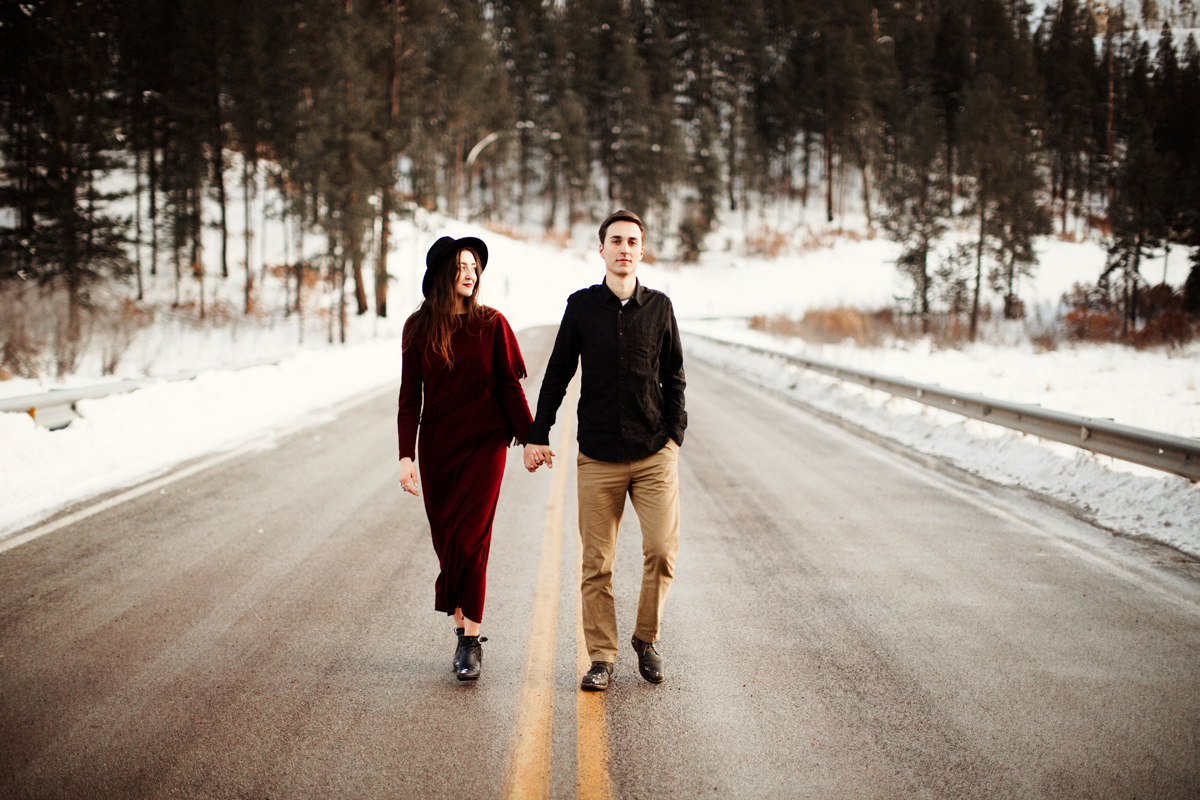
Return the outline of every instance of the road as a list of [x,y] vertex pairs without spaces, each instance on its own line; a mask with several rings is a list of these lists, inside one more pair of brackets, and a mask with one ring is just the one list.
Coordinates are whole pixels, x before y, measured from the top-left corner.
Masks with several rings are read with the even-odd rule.
[[[1200,796],[1200,565],[1165,548],[1111,536],[1033,498],[921,463],[692,360],[687,365],[690,426],[681,452],[682,548],[662,630],[668,680],[657,687],[641,681],[628,647],[619,654],[614,685],[606,694],[581,694],[573,458],[560,447],[555,470],[526,474],[512,449],[493,536],[482,680],[462,685],[451,677],[452,624],[432,609],[436,565],[421,504],[396,486],[395,386],[211,467],[179,473],[122,502],[114,502],[0,554],[0,798],[499,798],[516,796],[650,798],[1175,798]],[[641,562],[637,520],[630,508],[622,527],[616,589],[623,641],[630,635]],[[522,332],[534,397],[553,330]]]

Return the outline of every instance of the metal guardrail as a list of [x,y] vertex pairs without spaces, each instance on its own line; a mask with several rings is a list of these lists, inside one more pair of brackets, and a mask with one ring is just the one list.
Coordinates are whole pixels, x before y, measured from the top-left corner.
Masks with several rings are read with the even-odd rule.
[[981,395],[957,392],[939,387],[840,366],[829,362],[790,355],[755,346],[725,341],[701,334],[688,333],[704,340],[782,359],[797,366],[965,416],[1183,476],[1193,481],[1200,481],[1200,440],[1118,424],[1109,420],[1083,417],[1033,406],[988,398]]
[[65,427],[78,416],[74,409],[74,404],[80,400],[133,391],[142,386],[155,382],[160,379],[145,378],[128,380],[73,389],[62,389],[36,394],[0,399],[0,412],[27,412],[39,425],[55,430]]
[[[63,429],[79,416],[75,409],[75,403],[82,400],[130,392],[144,386],[164,382],[190,380],[209,370],[199,370],[163,376],[130,379],[69,389],[57,389],[35,394],[0,399],[0,412],[27,412],[38,424],[51,430]],[[279,364],[280,358],[270,358],[241,364],[234,367],[216,368],[238,370],[261,366]]]

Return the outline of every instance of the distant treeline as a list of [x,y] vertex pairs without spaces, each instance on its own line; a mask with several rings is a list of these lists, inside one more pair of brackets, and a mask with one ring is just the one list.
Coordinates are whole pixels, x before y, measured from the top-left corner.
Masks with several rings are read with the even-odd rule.
[[[449,0],[34,0],[0,4],[0,107],[3,165],[0,187],[0,282],[36,281],[66,290],[70,335],[78,335],[90,283],[172,269],[177,277],[245,262],[247,313],[255,301],[248,236],[244,258],[228,235],[229,214],[250,215],[249,198],[264,179],[286,202],[286,219],[296,232],[320,231],[329,246],[319,262],[292,264],[297,307],[306,269],[321,269],[343,301],[369,312],[364,271],[373,268],[375,313],[387,314],[387,227],[377,223],[421,206],[498,222],[558,228],[597,209],[632,208],[654,222],[673,218],[683,258],[695,258],[718,213],[752,202],[820,198],[831,221],[848,186],[870,222],[904,245],[900,266],[914,281],[913,311],[928,315],[935,306],[976,317],[984,281],[1006,296],[1005,313],[1021,314],[1015,283],[1035,265],[1034,237],[1081,224],[1107,238],[1112,256],[1096,290],[1137,328],[1144,256],[1167,245],[1200,245],[1200,55],[1193,37],[1178,43],[1165,21],[1153,49],[1121,13],[1063,0],[1038,19],[1022,0]],[[118,219],[103,177],[117,167],[135,174],[140,214]],[[975,233],[951,258],[932,258],[952,223]],[[222,250],[200,256],[203,226],[220,226]],[[1200,269],[1194,269],[1183,302],[1200,312]],[[246,209],[229,208],[230,183],[240,183]]]

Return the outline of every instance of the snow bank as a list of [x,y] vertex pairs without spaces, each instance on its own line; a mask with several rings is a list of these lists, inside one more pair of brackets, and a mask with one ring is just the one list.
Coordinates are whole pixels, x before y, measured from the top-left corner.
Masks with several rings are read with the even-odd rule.
[[[594,233],[567,248],[498,235],[476,225],[420,215],[414,224],[395,224],[391,319],[350,317],[347,346],[329,346],[323,330],[306,330],[303,347],[294,317],[264,326],[198,329],[164,315],[133,344],[116,377],[210,369],[195,380],[153,385],[133,393],[80,402],[83,419],[56,433],[37,428],[25,414],[0,414],[0,537],[33,523],[69,503],[148,478],[205,453],[226,449],[349,398],[400,379],[400,326],[418,299],[425,250],[439,235],[480,236],[489,244],[490,260],[480,284],[481,300],[503,311],[515,329],[558,324],[568,294],[604,278]],[[638,275],[646,285],[670,294],[683,329],[783,349],[874,371],[1187,436],[1200,436],[1200,347],[1178,352],[1137,352],[1114,346],[1064,347],[1052,353],[1036,353],[1028,346],[977,345],[957,350],[933,351],[927,343],[867,349],[784,342],[747,329],[744,317],[756,314],[802,315],[808,308],[848,305],[866,309],[890,305],[908,289],[893,267],[897,246],[885,240],[821,231],[822,248],[789,250],[774,261],[738,255],[746,232],[728,227],[729,248],[706,253],[697,266],[644,263]],[[1021,484],[1078,506],[1106,527],[1156,539],[1200,555],[1200,490],[1185,480],[1034,439],[829,379],[804,377],[770,359],[755,359],[688,337],[688,356],[708,358],[754,381],[792,392],[814,405],[996,481]],[[1037,277],[1021,287],[1027,306],[1054,305],[1075,281],[1094,281],[1105,256],[1100,246],[1045,239],[1039,244],[1042,260]],[[31,394],[62,384],[19,379],[0,384],[0,396]],[[1186,270],[1186,254],[1173,253],[1165,268],[1176,285]],[[229,365],[282,357],[278,365],[231,371]],[[67,385],[112,380],[95,375],[73,377]],[[220,289],[232,303],[240,288],[232,281]],[[161,276],[157,291],[174,290],[170,278]],[[1160,262],[1149,262],[1144,275],[1164,268]]]
[[[684,342],[689,355],[717,365],[734,374],[776,390],[920,452],[931,454],[997,483],[1028,488],[1071,505],[1099,525],[1124,534],[1162,542],[1200,557],[1200,487],[1183,478],[966,418],[879,391],[802,370],[784,361],[688,336]],[[911,355],[870,351],[878,363],[854,365],[927,383],[931,374],[960,369],[954,387],[977,386],[969,382],[975,375],[990,373],[995,390],[982,392],[991,396],[1028,402],[1019,396],[1024,373],[1037,384],[1038,370],[1023,368],[1036,358],[1010,358],[1006,365],[989,361],[983,352],[978,360],[956,356],[949,359],[928,358],[924,374],[906,374],[895,368]],[[1156,406],[1159,419],[1173,424],[1157,428],[1190,436],[1200,431],[1200,418],[1193,388],[1191,407],[1179,418]],[[1055,396],[1087,400],[1082,390],[1089,372],[1055,371],[1058,385],[1071,388]],[[1152,374],[1156,379],[1167,371],[1160,361],[1160,371],[1149,368],[1132,371],[1125,385]],[[1087,402],[1076,402],[1074,408],[1044,404],[1057,410],[1086,413]],[[729,338],[743,340],[754,338],[734,330]],[[1117,421],[1139,425],[1138,417]],[[1007,391],[1006,375],[1016,392]]]
[[343,348],[302,352],[277,364],[236,371],[208,371],[189,381],[158,383],[129,393],[78,402],[77,409],[82,418],[57,432],[39,428],[26,413],[0,413],[0,534],[11,533],[69,503],[150,477],[188,459],[233,447],[252,438],[295,422],[307,414],[400,379],[400,349],[398,339],[369,341]]

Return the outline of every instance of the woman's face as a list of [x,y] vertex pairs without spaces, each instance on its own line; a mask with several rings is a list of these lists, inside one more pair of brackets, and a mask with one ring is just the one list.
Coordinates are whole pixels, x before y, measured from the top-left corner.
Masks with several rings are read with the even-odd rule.
[[478,277],[476,260],[473,254],[467,250],[461,250],[457,258],[457,273],[454,286],[456,296],[464,299],[472,296],[476,285]]

